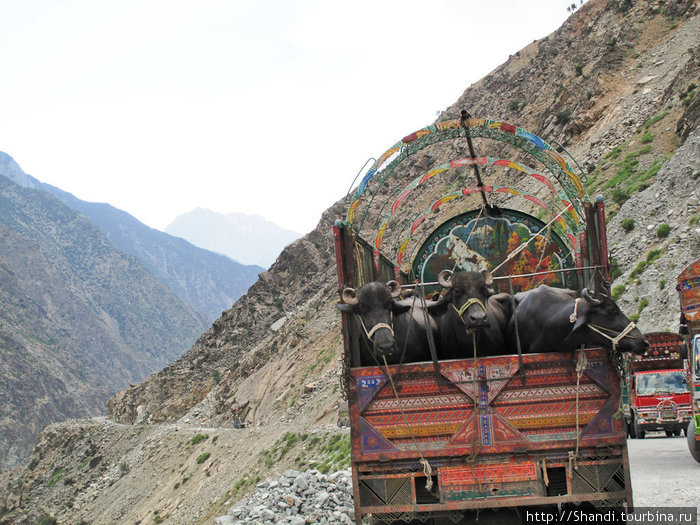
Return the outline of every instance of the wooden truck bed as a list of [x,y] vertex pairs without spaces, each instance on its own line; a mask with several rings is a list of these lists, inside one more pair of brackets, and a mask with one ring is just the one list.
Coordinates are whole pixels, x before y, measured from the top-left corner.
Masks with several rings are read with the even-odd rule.
[[[505,506],[509,507],[592,501],[598,506],[632,504],[623,419],[615,415],[620,405],[620,382],[610,366],[606,349],[586,349],[587,367],[578,379],[574,359],[579,354],[524,354],[525,379],[520,375],[517,355],[439,362],[439,378],[432,363],[416,363],[385,368],[363,367],[350,369],[349,404],[352,433],[352,453],[356,514],[407,519],[418,513]],[[426,489],[428,475],[435,486],[429,493]]]

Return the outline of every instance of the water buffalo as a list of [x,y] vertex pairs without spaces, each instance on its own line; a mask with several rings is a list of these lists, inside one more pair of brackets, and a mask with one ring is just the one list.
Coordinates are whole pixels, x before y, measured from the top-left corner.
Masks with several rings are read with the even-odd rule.
[[515,294],[516,310],[508,325],[508,334],[512,347],[516,347],[515,316],[517,316],[518,335],[523,352],[559,352],[572,351],[582,344],[612,348],[614,339],[619,339],[616,344],[618,351],[642,354],[650,345],[644,336],[624,314],[613,300],[604,295],[593,295],[585,288],[581,294],[581,298],[577,298],[577,292],[541,285],[535,289]]
[[435,323],[414,299],[397,300],[400,294],[400,284],[394,280],[387,283],[373,282],[364,285],[358,290],[347,288],[342,293],[343,303],[338,303],[337,307],[342,311],[351,314],[351,320],[361,334],[360,353],[360,361],[363,366],[383,364],[382,356],[385,356],[388,364],[415,362],[431,360],[427,325],[434,340],[437,336]]
[[506,353],[506,331],[511,312],[511,295],[504,293],[496,294],[492,288],[493,278],[487,270],[480,272],[462,271],[453,273],[447,270],[440,273],[438,281],[446,290],[445,294],[435,302],[428,305],[428,309],[435,319],[438,328],[439,346],[438,357],[442,359],[468,358],[474,356],[474,341],[471,331],[476,330],[477,356],[497,355]]

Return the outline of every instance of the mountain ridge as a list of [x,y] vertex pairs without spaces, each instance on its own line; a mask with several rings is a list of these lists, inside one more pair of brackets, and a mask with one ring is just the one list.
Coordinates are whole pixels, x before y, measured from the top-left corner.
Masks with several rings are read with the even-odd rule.
[[44,183],[25,173],[10,155],[0,152],[0,174],[7,173],[10,178],[22,186],[48,192],[72,209],[84,215],[100,228],[116,247],[126,253],[136,257],[184,302],[189,305],[211,322],[219,317],[222,311],[230,307],[255,281],[263,268],[255,265],[243,265],[221,255],[197,247],[185,240],[148,227],[129,214],[106,203],[93,203],[81,200],[70,193],[49,184]]

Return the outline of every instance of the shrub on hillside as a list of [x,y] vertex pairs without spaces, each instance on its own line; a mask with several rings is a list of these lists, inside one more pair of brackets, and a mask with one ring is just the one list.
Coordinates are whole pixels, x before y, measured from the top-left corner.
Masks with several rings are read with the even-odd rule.
[[667,223],[663,223],[657,228],[656,235],[660,238],[666,238],[669,234],[671,230],[671,226]]
[[622,229],[626,231],[626,232],[630,232],[635,226],[634,219],[630,218],[629,218],[622,220],[621,225]]
[[624,190],[620,189],[614,189],[611,193],[611,200],[620,206],[630,198],[630,196],[628,192]]
[[622,284],[615,286],[612,290],[611,294],[611,298],[615,301],[618,301],[622,295],[626,290],[626,286],[623,284]]

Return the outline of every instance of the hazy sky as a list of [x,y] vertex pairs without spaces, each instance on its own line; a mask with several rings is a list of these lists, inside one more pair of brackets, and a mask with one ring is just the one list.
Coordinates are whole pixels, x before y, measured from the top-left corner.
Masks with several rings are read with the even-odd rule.
[[526,45],[553,32],[567,17],[568,0],[335,1],[331,0],[118,0],[0,0],[0,149],[13,157],[27,173],[88,201],[108,202],[155,228],[163,229],[178,215],[200,206],[222,213],[255,213],[302,234],[315,227],[323,210],[342,197],[368,157],[376,157],[402,137],[434,121],[437,113],[455,102],[464,90]]

